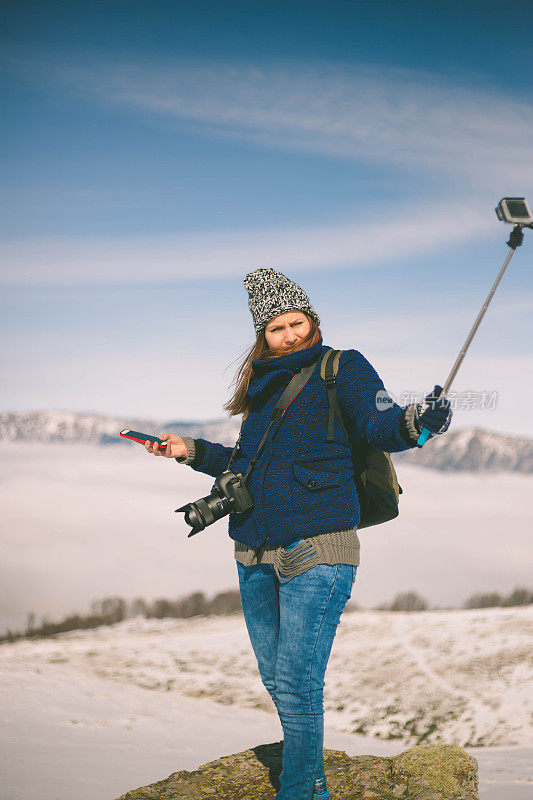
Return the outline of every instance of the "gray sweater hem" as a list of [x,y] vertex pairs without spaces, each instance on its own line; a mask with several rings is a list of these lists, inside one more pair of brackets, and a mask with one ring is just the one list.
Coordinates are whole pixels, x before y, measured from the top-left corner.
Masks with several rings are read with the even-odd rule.
[[264,546],[256,550],[236,540],[234,550],[235,559],[245,566],[254,566],[258,564],[272,564],[279,580],[284,583],[291,578],[301,574],[317,564],[324,564],[333,565],[342,563],[359,567],[360,559],[360,544],[356,528],[344,531],[337,531],[321,534],[307,538],[294,547],[287,550],[282,546],[268,548]]

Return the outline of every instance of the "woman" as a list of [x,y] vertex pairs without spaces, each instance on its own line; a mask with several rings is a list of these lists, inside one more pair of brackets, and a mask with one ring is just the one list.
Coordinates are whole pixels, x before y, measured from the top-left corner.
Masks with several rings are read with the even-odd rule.
[[[255,506],[248,511],[229,515],[229,534],[234,541],[241,600],[245,621],[263,682],[277,708],[284,734],[283,761],[277,800],[307,800],[329,797],[323,763],[323,692],[326,667],[341,614],[350,597],[359,562],[357,526],[360,516],[349,441],[336,417],[334,442],[326,442],[328,407],[326,388],[318,366],[270,435],[247,481]],[[231,470],[244,474],[270,421],[272,411],[291,378],[303,367],[319,362],[329,347],[323,345],[319,318],[302,288],[272,268],[252,272],[244,278],[257,339],[237,373],[235,394],[225,407],[232,415],[243,414],[240,446]],[[337,393],[353,444],[362,438],[382,451],[395,452],[414,447],[422,426],[441,434],[450,425],[451,411],[446,400],[431,403],[431,395],[423,403],[402,407],[394,403],[379,411],[375,396],[385,388],[371,364],[356,350],[342,351],[337,378]],[[166,455],[216,478],[227,469],[232,448],[204,440],[164,433],[159,437],[168,441],[165,453],[146,441],[145,448],[155,455]]]

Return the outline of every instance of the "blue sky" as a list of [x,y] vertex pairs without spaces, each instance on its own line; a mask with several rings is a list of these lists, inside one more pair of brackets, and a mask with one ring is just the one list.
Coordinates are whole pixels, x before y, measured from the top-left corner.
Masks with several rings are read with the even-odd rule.
[[[219,418],[240,356],[254,340],[242,277],[259,266],[274,266],[304,286],[321,318],[325,344],[362,350],[392,392],[423,391],[444,380],[507,253],[508,228],[497,221],[493,208],[502,196],[533,196],[532,4],[514,2],[511,15],[502,3],[353,2],[305,3],[22,2],[3,2],[0,88],[3,94],[0,307],[2,411],[59,409],[176,419]],[[490,411],[457,410],[455,424],[532,435],[533,423],[521,400],[532,390],[533,232],[526,232],[525,244],[514,257],[457,378],[456,391],[497,391],[498,406]]]

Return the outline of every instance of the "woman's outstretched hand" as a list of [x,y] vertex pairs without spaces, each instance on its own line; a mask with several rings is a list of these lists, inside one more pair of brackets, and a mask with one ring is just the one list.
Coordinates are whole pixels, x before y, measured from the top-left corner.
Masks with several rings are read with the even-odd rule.
[[415,405],[415,418],[420,432],[425,428],[429,430],[432,436],[443,433],[449,428],[452,415],[452,411],[450,401],[445,397],[440,398],[442,391],[442,386],[435,385],[433,392],[426,396],[423,402]]
[[149,441],[145,441],[145,449],[149,452],[157,456],[164,456],[168,458],[183,457],[187,455],[187,448],[182,438],[175,434],[166,433],[162,433],[159,438],[162,440],[167,442],[166,447],[164,450],[160,448],[156,442],[153,443]]

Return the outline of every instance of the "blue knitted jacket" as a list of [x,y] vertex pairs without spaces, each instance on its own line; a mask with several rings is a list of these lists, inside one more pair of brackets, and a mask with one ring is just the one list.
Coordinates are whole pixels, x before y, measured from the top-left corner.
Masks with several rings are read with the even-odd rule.
[[[336,415],[334,442],[327,443],[328,403],[325,381],[320,377],[320,361],[307,384],[291,404],[282,419],[273,425],[265,446],[247,482],[255,505],[248,512],[229,514],[229,536],[252,547],[285,545],[302,538],[334,531],[351,529],[360,522],[360,510],[354,479],[350,444]],[[337,378],[337,392],[348,430],[355,445],[362,438],[378,449],[388,452],[399,452],[417,445],[402,438],[399,426],[406,408],[393,403],[384,411],[376,408],[376,393],[384,388],[383,382],[366,358],[358,350],[346,350],[341,353]],[[253,362],[253,374],[248,394],[252,404],[243,427],[240,446],[231,470],[243,473],[254,455],[270,420],[272,410],[292,377],[301,367],[311,363],[330,349],[320,341],[306,349],[270,359],[260,359]],[[216,477],[226,470],[233,448],[199,438],[196,442],[197,455],[191,467],[197,471]]]

